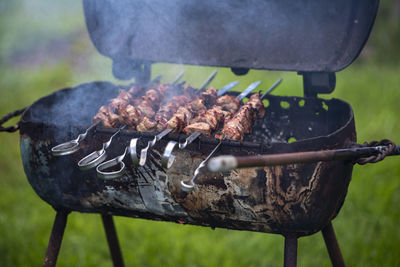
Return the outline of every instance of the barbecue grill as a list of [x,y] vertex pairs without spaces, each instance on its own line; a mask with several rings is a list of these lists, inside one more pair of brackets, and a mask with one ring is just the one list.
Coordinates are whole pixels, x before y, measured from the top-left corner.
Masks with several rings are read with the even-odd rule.
[[[230,67],[234,73],[245,74],[250,69],[262,69],[296,71],[304,78],[304,97],[267,96],[266,115],[256,123],[244,142],[224,140],[217,153],[235,156],[249,156],[256,157],[286,153],[321,151],[341,149],[352,152],[347,158],[317,159],[299,163],[294,160],[277,161],[269,167],[259,163],[256,167],[213,173],[203,173],[196,181],[196,189],[191,192],[182,191],[181,182],[191,179],[195,170],[219,142],[215,138],[201,137],[182,150],[175,151],[175,163],[168,169],[162,166],[162,154],[169,141],[181,141],[188,136],[173,133],[158,142],[149,152],[147,163],[142,167],[126,161],[127,169],[123,176],[108,180],[99,179],[93,169],[85,171],[78,170],[77,162],[108,140],[118,130],[97,126],[88,135],[77,152],[63,157],[52,156],[51,147],[75,138],[92,124],[92,118],[100,106],[117,95],[121,86],[106,82],[94,82],[60,90],[33,103],[28,109],[15,112],[8,117],[24,112],[18,126],[7,130],[20,130],[23,165],[29,181],[37,194],[57,211],[44,265],[49,266],[55,265],[68,213],[72,211],[101,213],[115,266],[123,264],[112,219],[113,215],[186,223],[196,225],[281,234],[285,237],[285,266],[296,266],[297,241],[299,237],[322,231],[334,266],[344,265],[331,223],[343,204],[355,162],[364,163],[383,159],[386,155],[400,153],[399,148],[389,141],[371,143],[367,154],[360,154],[361,146],[356,144],[356,134],[353,113],[350,105],[338,99],[327,100],[318,98],[318,94],[330,94],[335,88],[335,73],[351,64],[359,54],[370,33],[378,7],[378,1],[296,1],[247,1],[238,5],[225,1],[191,1],[183,4],[178,1],[135,1],[83,0],[88,31],[99,52],[113,59],[113,74],[120,79],[134,79],[137,84],[149,83],[152,63],[161,62],[224,67]],[[108,150],[109,159],[120,155],[132,138],[139,138],[138,147],[145,147],[157,133],[123,129]]]

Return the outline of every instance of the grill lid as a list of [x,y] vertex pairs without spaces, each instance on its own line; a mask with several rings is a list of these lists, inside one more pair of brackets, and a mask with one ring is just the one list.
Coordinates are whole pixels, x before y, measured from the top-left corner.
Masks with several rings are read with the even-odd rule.
[[300,0],[296,1],[286,0],[248,0],[242,1],[216,0],[198,0],[194,1],[164,0],[83,0],[88,31],[94,44],[101,54],[113,59],[114,63],[136,67],[145,62],[163,62],[241,68],[319,72],[336,72],[346,67],[356,59],[366,42],[372,27],[378,7],[379,0],[313,0]]

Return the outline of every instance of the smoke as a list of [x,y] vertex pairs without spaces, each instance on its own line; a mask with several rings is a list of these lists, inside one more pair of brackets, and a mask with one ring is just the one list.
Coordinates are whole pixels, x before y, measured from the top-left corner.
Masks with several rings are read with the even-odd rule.
[[32,105],[29,109],[28,117],[23,119],[33,122],[43,122],[52,125],[56,125],[67,130],[72,126],[74,127],[79,126],[87,127],[92,124],[92,119],[100,106],[107,104],[109,99],[115,97],[118,93],[118,88],[110,83],[106,82],[95,82],[79,85],[78,87],[70,89],[58,91],[40,100]]

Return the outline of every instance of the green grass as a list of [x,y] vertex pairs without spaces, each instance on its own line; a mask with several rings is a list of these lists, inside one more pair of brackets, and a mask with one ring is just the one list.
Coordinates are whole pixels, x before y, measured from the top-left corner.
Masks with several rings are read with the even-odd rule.
[[[283,237],[275,235],[207,228],[118,217],[115,219],[126,266],[281,266],[283,258]],[[333,223],[346,263],[350,266],[399,266],[400,231],[398,231],[400,194],[400,157],[391,157],[380,163],[355,167],[347,198],[341,211]],[[43,260],[55,213],[53,209],[38,197],[30,186],[23,171],[19,150],[19,134],[0,133],[0,266],[39,266]],[[110,61],[97,54],[86,35],[82,33],[71,39],[65,39],[71,49],[64,53],[56,60],[25,64],[12,64],[7,59],[0,62],[0,115],[28,105],[39,98],[61,88],[95,80],[113,80]],[[337,88],[331,96],[350,102],[354,110],[359,142],[388,138],[400,144],[400,126],[399,122],[400,108],[400,66],[390,67],[378,66],[366,60],[361,64],[357,64],[337,74]],[[69,218],[57,266],[112,266],[99,215],[72,213]],[[302,78],[294,73],[252,71],[246,76],[236,77],[227,69],[221,69],[212,85],[219,87],[232,80],[239,79],[241,89],[257,79],[263,80],[263,90],[281,76],[285,81],[274,94],[289,95],[302,95]],[[300,238],[298,256],[299,266],[331,266],[321,234]],[[214,68],[185,66],[185,79],[194,85],[199,85]],[[164,81],[171,81],[184,67],[155,64],[153,75],[164,73]],[[83,18],[78,16],[77,20],[83,23]],[[12,52],[3,50],[2,55]],[[70,28],[66,26],[69,37]],[[35,27],[40,27],[36,21]],[[24,49],[29,52],[29,47]]]

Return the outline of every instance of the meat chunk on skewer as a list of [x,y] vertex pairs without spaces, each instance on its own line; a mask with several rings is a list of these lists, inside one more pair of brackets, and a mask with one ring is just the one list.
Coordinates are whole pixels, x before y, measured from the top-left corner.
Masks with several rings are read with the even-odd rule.
[[205,122],[195,122],[197,123],[193,123],[185,127],[183,131],[188,135],[190,135],[194,133],[195,132],[201,132],[202,135],[209,136],[209,137],[211,136],[211,132],[212,130],[209,124]]
[[215,103],[218,97],[218,95],[217,91],[214,87],[210,87],[204,92],[202,92],[200,98],[205,102],[203,102],[208,108],[212,107]]
[[150,131],[154,131],[156,128],[157,124],[158,123],[145,117],[137,126],[136,129],[138,131],[145,132]]
[[256,94],[251,95],[247,103],[246,104],[252,107],[256,112],[257,118],[263,118],[265,114],[265,110],[264,103],[263,105],[261,98],[260,100],[260,96],[258,93]]
[[93,121],[95,121],[100,120],[105,127],[114,127],[118,125],[118,115],[112,112],[112,110],[107,106],[101,106],[99,109],[98,113],[94,116]]
[[238,98],[236,97],[228,95],[226,95],[219,97],[216,101],[216,105],[220,106],[222,109],[228,111],[233,114],[237,112],[240,107],[240,102]]
[[[198,114],[208,109],[207,108],[202,97],[207,97],[212,96],[216,94],[216,90],[213,88],[208,88],[205,93],[207,94],[202,94],[189,103],[184,106],[179,107],[177,111],[167,123],[166,127],[173,129],[174,132],[180,132],[183,128],[187,126],[192,119]],[[213,93],[215,90],[215,94]]]
[[244,139],[244,135],[250,133],[252,126],[257,118],[262,118],[265,114],[265,109],[259,94],[253,94],[250,98],[248,102],[240,108],[230,120],[226,121],[222,130],[220,133],[215,135],[216,138],[221,139],[225,139],[238,140],[242,141]]
[[139,123],[141,114],[139,110],[133,106],[129,104],[123,107],[120,107],[118,111],[119,115],[119,123],[122,125],[126,125],[130,128],[132,129],[136,129],[136,125]]

